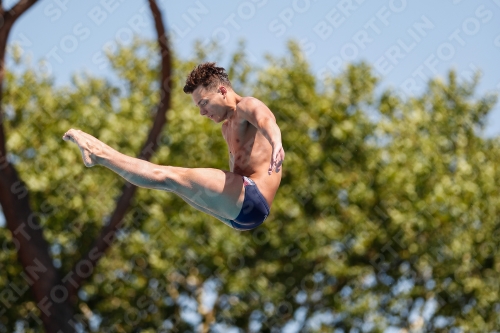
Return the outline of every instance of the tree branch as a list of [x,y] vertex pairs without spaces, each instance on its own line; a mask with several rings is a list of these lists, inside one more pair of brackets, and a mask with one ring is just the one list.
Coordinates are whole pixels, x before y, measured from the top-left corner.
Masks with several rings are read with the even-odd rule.
[[39,0],[21,0],[17,3],[9,10],[4,14],[4,19],[5,23],[9,22],[10,24],[9,29],[17,19],[18,18],[28,9],[35,3]]
[[[148,0],[155,23],[155,27],[157,32],[157,39],[160,51],[161,59],[160,91],[161,97],[158,105],[155,119],[146,141],[137,157],[148,161],[157,149],[161,131],[166,122],[166,113],[170,107],[172,82],[171,77],[171,64],[172,62],[168,39],[165,30],[160,11],[155,0]],[[78,275],[76,269],[81,261],[85,261],[95,267],[100,259],[113,242],[117,231],[121,228],[123,221],[125,215],[137,188],[137,187],[127,182],[123,187],[121,196],[118,200],[115,209],[112,214],[109,223],[102,229],[101,233],[89,250],[73,267],[70,273],[71,279],[66,283],[72,303],[76,303],[78,290],[89,277],[83,277]]]
[[157,107],[156,117],[152,128],[147,139],[146,143],[140,153],[139,158],[149,160],[160,144],[158,144],[162,128],[166,122],[166,113],[170,107],[171,100],[172,78],[171,80],[172,65],[171,52],[169,46],[168,36],[166,34],[160,11],[155,0],[148,0],[154,18],[156,31],[157,31],[157,39],[160,50],[161,61],[162,65],[160,83],[160,101]]

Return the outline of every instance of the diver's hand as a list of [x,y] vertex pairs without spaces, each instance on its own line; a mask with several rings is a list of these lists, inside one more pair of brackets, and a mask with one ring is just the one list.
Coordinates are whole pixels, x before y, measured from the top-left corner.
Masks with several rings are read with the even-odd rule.
[[273,146],[273,150],[272,154],[271,161],[268,171],[268,174],[271,175],[273,171],[274,170],[277,174],[280,170],[285,157],[285,153],[281,143],[278,143]]

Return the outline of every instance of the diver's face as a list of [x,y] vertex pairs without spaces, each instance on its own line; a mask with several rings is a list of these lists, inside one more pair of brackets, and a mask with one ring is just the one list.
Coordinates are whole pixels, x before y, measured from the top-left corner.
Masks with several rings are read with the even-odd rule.
[[200,110],[200,115],[205,116],[209,118],[218,123],[224,120],[227,115],[227,108],[225,95],[220,88],[214,91],[213,89],[202,87],[204,86],[199,86],[193,91],[192,96],[193,101]]

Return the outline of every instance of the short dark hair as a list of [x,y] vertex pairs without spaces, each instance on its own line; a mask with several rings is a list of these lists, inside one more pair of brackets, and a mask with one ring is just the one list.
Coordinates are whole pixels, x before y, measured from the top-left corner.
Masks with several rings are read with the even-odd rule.
[[227,74],[224,68],[220,67],[216,67],[214,62],[207,62],[205,63],[199,64],[196,68],[191,71],[187,78],[183,91],[188,94],[191,94],[197,87],[201,85],[206,88],[215,88],[221,84],[227,87],[232,89],[232,87]]

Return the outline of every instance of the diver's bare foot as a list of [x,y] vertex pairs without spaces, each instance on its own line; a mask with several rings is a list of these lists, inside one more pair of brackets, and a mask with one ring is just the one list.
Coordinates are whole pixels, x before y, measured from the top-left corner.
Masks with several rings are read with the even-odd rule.
[[94,137],[80,130],[70,129],[64,134],[63,138],[65,141],[69,141],[73,142],[77,144],[82,154],[83,161],[86,167],[91,167],[99,163],[97,158],[101,157],[104,148],[104,144],[100,141]]

